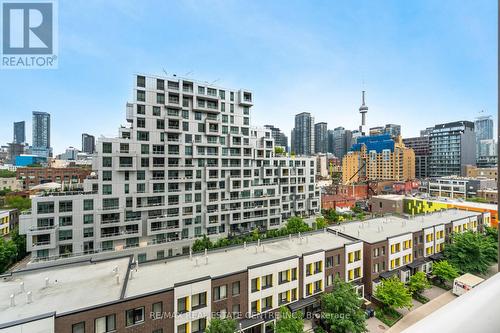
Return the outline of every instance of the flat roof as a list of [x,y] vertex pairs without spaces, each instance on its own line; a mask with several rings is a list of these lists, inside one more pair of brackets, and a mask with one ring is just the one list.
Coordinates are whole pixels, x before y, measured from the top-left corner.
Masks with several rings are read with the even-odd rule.
[[[109,260],[80,262],[37,269],[29,269],[17,271],[11,274],[5,274],[0,281],[0,325],[10,322],[25,319],[39,315],[54,312],[61,314],[84,308],[119,300],[121,295],[130,261],[130,257],[122,257]],[[27,303],[27,294],[30,290],[32,294],[32,303]],[[15,306],[11,306],[10,295],[14,295]],[[45,287],[45,278],[49,278],[49,286]],[[23,282],[25,291],[21,292],[21,282]],[[113,270],[118,267],[117,275]],[[118,273],[119,283],[115,280]]]
[[452,209],[425,215],[420,215],[410,218],[404,218],[396,216],[388,216],[371,219],[363,221],[349,222],[344,223],[338,226],[329,227],[329,229],[351,237],[365,241],[369,243],[374,243],[386,240],[388,238],[399,235],[412,232],[416,232],[429,227],[441,224],[445,224],[455,220],[477,215],[480,213],[465,211],[456,209]]
[[498,206],[495,204],[482,203],[463,200],[463,201],[452,199],[446,198],[448,199],[428,198],[423,198],[401,195],[389,194],[387,195],[379,195],[371,197],[373,198],[378,198],[394,200],[401,200],[405,199],[414,200],[423,200],[431,202],[441,203],[454,205],[459,206],[475,208],[486,209],[496,211]]
[[[229,248],[224,248],[208,252],[208,264],[205,264],[204,253],[193,255],[192,261],[186,256],[159,261],[150,262],[139,265],[138,271],[133,273],[133,278],[128,281],[125,297],[131,297],[173,287],[177,284],[209,276],[213,278],[247,270],[248,267],[309,253],[320,250],[328,250],[341,247],[354,241],[338,236],[330,232],[317,231],[317,232],[304,234],[302,241],[300,242],[297,235],[292,236],[292,240],[285,238],[263,241],[264,252],[261,246],[256,253],[254,243],[245,247],[241,245]],[[195,258],[198,258],[198,266],[195,265]]]

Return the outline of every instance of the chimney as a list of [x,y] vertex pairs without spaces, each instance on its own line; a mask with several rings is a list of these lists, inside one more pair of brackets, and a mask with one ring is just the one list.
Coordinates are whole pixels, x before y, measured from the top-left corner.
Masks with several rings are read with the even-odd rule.
[[292,241],[292,236],[290,233],[288,239],[289,237],[289,241]]
[[247,243],[245,240],[243,245],[245,246],[243,246],[245,250],[247,247]]
[[204,254],[206,257],[208,252],[207,248],[205,248],[204,253]]
[[134,273],[133,275],[134,271],[134,270],[130,270],[129,279],[132,280],[133,278]]
[[49,279],[47,276],[45,279],[45,288],[48,288],[49,286]]
[[10,296],[10,306],[13,307],[15,306],[15,296],[16,295],[12,294]]
[[27,294],[27,303],[29,304],[33,302],[32,296],[32,292],[30,291],[28,291]]
[[24,282],[20,282],[20,292],[23,293],[25,292],[25,289]]
[[257,242],[257,246],[260,246],[261,244],[261,242],[260,237]]
[[195,266],[198,267],[198,257],[196,257],[195,260]]
[[192,261],[192,256],[193,254],[192,249],[190,246],[189,255],[189,260]]

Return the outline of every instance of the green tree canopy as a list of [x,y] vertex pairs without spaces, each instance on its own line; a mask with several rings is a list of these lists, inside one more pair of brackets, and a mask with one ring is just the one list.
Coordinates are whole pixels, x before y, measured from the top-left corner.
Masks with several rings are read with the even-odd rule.
[[317,217],[315,221],[315,228],[318,229],[323,229],[327,227],[329,225],[324,217]]
[[456,268],[446,260],[442,260],[444,261],[434,262],[432,266],[432,274],[434,275],[443,282],[446,281],[450,281],[459,276],[459,274]]
[[280,146],[276,146],[274,149],[275,154],[277,155],[281,155],[285,154],[285,150],[284,148]]
[[286,228],[289,233],[293,233],[304,232],[309,231],[311,228],[304,222],[302,218],[295,216],[297,217],[291,217],[287,220],[286,224]]
[[462,233],[456,233],[452,235],[451,243],[445,246],[444,254],[447,260],[453,265],[458,268],[459,271],[473,273],[486,273],[490,266],[497,261],[497,243],[490,238],[480,233],[469,231]]
[[17,248],[15,244],[12,240],[5,240],[4,238],[0,238],[0,274],[6,271],[10,265],[16,261],[17,255]]
[[409,309],[413,306],[411,294],[407,287],[395,276],[388,279],[383,279],[376,289],[375,293],[375,297],[386,306],[392,309],[403,308],[407,308]]
[[367,331],[365,320],[366,320],[364,311],[361,308],[362,301],[358,296],[352,285],[337,278],[334,282],[333,290],[332,292],[323,294],[321,298],[321,308],[322,316],[332,332],[347,333],[362,333]]
[[277,333],[303,333],[304,328],[303,315],[300,311],[292,314],[288,308],[282,306],[279,311],[280,311],[280,315],[276,322],[276,326],[275,331]]
[[16,208],[20,211],[22,211],[27,210],[31,208],[31,200],[28,198],[24,198],[20,196],[8,196],[6,197],[5,198],[5,203],[3,208],[12,208],[12,209]]
[[16,177],[16,172],[2,169],[1,171],[0,169],[0,178],[9,178]]
[[412,294],[419,294],[423,292],[426,289],[430,288],[431,286],[427,278],[425,273],[421,271],[420,271],[415,273],[415,274],[411,276],[409,281],[408,286],[409,289]]
[[235,320],[231,318],[212,318],[209,323],[205,330],[206,333],[233,333],[237,330],[237,325],[236,320]]
[[195,241],[192,246],[192,251],[195,252],[200,252],[205,250],[206,249],[211,249],[213,246],[213,244],[209,238],[205,235],[202,236],[204,237],[195,240]]

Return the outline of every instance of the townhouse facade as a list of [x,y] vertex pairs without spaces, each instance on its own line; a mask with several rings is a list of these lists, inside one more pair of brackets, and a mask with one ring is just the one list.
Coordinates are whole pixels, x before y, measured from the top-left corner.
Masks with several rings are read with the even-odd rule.
[[[128,332],[183,333],[203,332],[213,316],[232,316],[238,320],[238,331],[251,333],[272,332],[279,307],[286,306],[293,312],[301,311],[309,317],[319,308],[319,295],[332,290],[334,278],[350,282],[362,298],[364,293],[363,274],[364,250],[362,241],[354,241],[325,230],[244,245],[139,264],[136,257],[125,257],[63,265],[11,273],[3,278],[0,293],[16,293],[14,305],[10,304],[8,294],[1,298],[0,328],[28,328],[39,320],[38,327],[47,327],[43,332],[102,333],[111,331]],[[72,297],[62,306],[72,288],[76,288],[79,299]],[[44,303],[46,294],[50,294],[52,302],[48,305]],[[18,292],[21,281],[26,287],[24,291]],[[31,302],[25,297],[29,289]]]
[[421,271],[427,274],[431,272],[433,261],[442,260],[442,253],[451,234],[464,232],[470,230],[476,232],[482,229],[484,225],[490,226],[491,220],[490,213],[481,213],[456,210],[452,209],[404,219],[396,216],[386,216],[369,220],[365,222],[356,222],[330,228],[339,235],[364,241],[364,265],[365,297],[370,298],[374,293],[382,278],[388,278],[395,275],[403,282],[408,282],[411,275]]
[[316,162],[314,158],[297,156],[293,158],[274,156],[274,142],[271,130],[250,128],[250,119],[253,96],[252,91],[224,89],[201,82],[175,77],[169,78],[135,75],[134,101],[126,105],[126,116],[129,126],[120,128],[118,138],[99,138],[93,163],[93,172],[84,182],[83,191],[44,194],[33,198],[32,212],[21,217],[21,232],[27,235],[27,249],[35,260],[83,254],[99,254],[133,249],[141,253],[141,261],[190,252],[189,248],[195,238],[205,235],[215,238],[242,234],[257,229],[262,231],[279,228],[289,216],[313,216],[320,212],[319,191],[315,182]]

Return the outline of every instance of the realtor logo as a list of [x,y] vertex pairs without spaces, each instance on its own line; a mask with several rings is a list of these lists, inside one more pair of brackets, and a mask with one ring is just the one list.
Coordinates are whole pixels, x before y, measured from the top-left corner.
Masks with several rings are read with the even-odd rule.
[[7,68],[25,69],[34,68],[57,68],[57,38],[56,34],[57,30],[56,4],[52,1],[43,0],[35,2],[3,1],[1,6],[2,10],[1,16],[2,20],[2,57],[1,68]]

